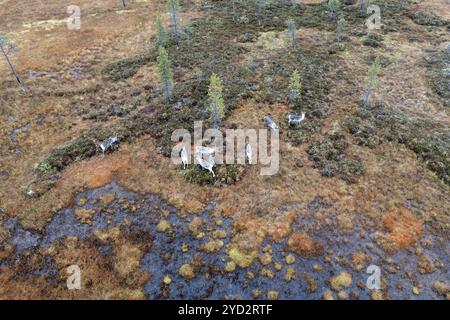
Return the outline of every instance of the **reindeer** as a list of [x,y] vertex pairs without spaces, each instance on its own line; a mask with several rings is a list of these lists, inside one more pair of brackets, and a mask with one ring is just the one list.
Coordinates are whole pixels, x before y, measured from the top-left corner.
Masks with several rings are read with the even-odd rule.
[[188,155],[185,147],[183,146],[180,152],[181,162],[182,160],[183,165],[183,169],[185,169],[187,164],[188,164]]
[[272,120],[270,117],[266,116],[263,119],[264,122],[267,127],[273,130],[278,130],[279,128]]
[[115,143],[119,141],[118,140],[117,136],[114,136],[110,137],[100,144],[100,148],[102,151],[103,157],[105,153],[105,152],[111,148],[112,148]]
[[[215,174],[213,170],[212,170],[215,164],[214,157],[211,155],[217,150],[214,148],[200,146],[196,146],[196,159],[202,168],[206,169],[207,170],[212,173],[213,177],[215,177]],[[204,160],[202,156],[204,154],[209,154],[208,159]]]
[[206,159],[206,160],[201,157],[201,155],[197,155],[197,157],[196,158],[199,163],[201,167],[207,170],[212,173],[213,177],[215,177],[215,174],[213,170],[212,170],[215,164],[215,163],[214,159],[212,155],[209,155],[208,159]]
[[289,125],[299,125],[305,118],[305,112],[302,112],[301,115],[293,115],[289,114],[288,117],[288,121]]
[[217,151],[216,150],[215,148],[201,146],[197,146],[196,149],[196,153],[205,154],[212,154]]

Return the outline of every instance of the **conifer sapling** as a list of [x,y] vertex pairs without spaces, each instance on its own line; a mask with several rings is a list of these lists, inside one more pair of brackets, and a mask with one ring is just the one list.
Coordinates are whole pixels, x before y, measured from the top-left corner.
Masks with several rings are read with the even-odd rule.
[[179,9],[180,5],[179,4],[179,0],[168,0],[168,5],[171,17],[172,23],[172,34],[174,37],[177,43],[178,43],[179,35]]
[[338,14],[338,12],[340,8],[341,4],[339,0],[329,0],[328,4],[328,8],[331,16],[333,19],[336,19]]
[[157,41],[159,46],[165,46],[167,38],[166,32],[164,28],[160,14],[157,14],[156,21],[157,37]]
[[222,91],[222,84],[220,79],[217,74],[213,73],[210,78],[210,83],[208,89],[208,97],[210,117],[213,128],[218,128],[224,116],[224,103]]
[[366,84],[366,89],[363,96],[363,105],[366,107],[370,106],[370,99],[372,94],[372,90],[376,82],[377,76],[381,68],[381,64],[378,56],[374,61],[368,72],[368,74]]
[[360,0],[360,13],[365,14],[367,13],[367,0]]
[[266,4],[266,0],[257,0],[257,10],[259,25],[263,24],[262,23],[262,19],[265,11]]
[[337,25],[336,38],[336,42],[339,43],[341,42],[345,32],[345,28],[346,22],[344,18],[342,17],[338,20]]
[[287,36],[290,40],[293,48],[295,47],[295,35],[296,27],[295,22],[293,19],[289,19],[287,22]]
[[289,92],[288,96],[291,103],[298,103],[299,100],[301,96],[301,82],[299,70],[295,69],[290,77],[289,88],[288,87]]
[[167,53],[164,47],[160,46],[159,49],[159,53],[157,59],[158,68],[159,72],[162,89],[168,102],[170,102],[172,97],[173,87],[173,74],[171,68],[171,64]]

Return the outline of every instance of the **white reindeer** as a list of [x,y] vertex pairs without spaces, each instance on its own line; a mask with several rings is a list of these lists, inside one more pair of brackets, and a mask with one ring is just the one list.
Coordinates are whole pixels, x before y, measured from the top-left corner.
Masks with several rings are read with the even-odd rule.
[[209,156],[207,160],[203,159],[201,155],[197,155],[196,158],[198,162],[202,167],[212,173],[213,177],[215,177],[215,174],[213,170],[215,163],[214,159],[212,155],[209,155]]
[[275,130],[279,129],[278,125],[274,123],[270,117],[266,116],[263,119],[264,122],[267,127],[273,130]]
[[102,151],[104,157],[104,153],[114,145],[118,140],[117,136],[112,136],[100,144],[100,147]]
[[199,154],[197,153],[204,154],[212,154],[217,151],[216,150],[215,148],[201,146],[197,146],[196,149],[196,153]]
[[305,118],[305,112],[302,112],[300,116],[298,115],[293,115],[289,114],[288,116],[288,120],[290,126],[292,124],[296,125],[300,124]]
[[188,164],[188,155],[185,147],[183,146],[180,153],[181,160],[183,164],[183,169],[185,169],[187,164]]

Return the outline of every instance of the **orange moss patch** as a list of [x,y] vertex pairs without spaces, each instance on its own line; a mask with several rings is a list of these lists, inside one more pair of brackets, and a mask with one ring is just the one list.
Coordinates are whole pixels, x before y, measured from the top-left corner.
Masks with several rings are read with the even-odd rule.
[[195,235],[197,235],[200,231],[200,229],[203,223],[201,218],[197,217],[195,217],[188,225],[189,230]]
[[352,254],[351,259],[353,265],[351,266],[357,271],[362,271],[364,268],[366,264],[366,263],[370,261],[370,257],[364,252],[363,251],[359,251]]
[[234,230],[236,231],[236,235],[234,236],[233,241],[237,246],[241,250],[247,253],[258,250],[262,243],[266,234],[263,228],[261,222],[256,219],[243,218],[235,220],[234,225]]
[[136,270],[139,266],[140,261],[144,254],[142,250],[139,245],[135,245],[126,242],[119,245],[115,248],[116,260],[114,264],[114,269],[118,272],[120,276],[124,277]]
[[291,232],[291,225],[295,222],[297,215],[295,211],[290,211],[285,215],[275,221],[273,224],[269,224],[267,227],[267,233],[274,241],[278,243],[284,238]]
[[211,201],[212,197],[211,191],[214,190],[210,187],[205,187],[197,186],[185,181],[178,166],[175,166],[170,159],[163,156],[155,151],[156,147],[153,139],[145,135],[140,141],[131,146],[131,156],[122,170],[117,173],[117,179],[119,184],[132,191],[152,193],[160,195],[174,206],[190,213],[203,211],[205,203]]
[[52,299],[48,294],[53,288],[47,283],[43,277],[37,278],[30,281],[26,278],[18,279],[15,270],[5,268],[0,268],[0,296],[4,299]]
[[91,209],[79,209],[75,211],[75,213],[76,217],[83,223],[91,225],[90,224],[92,223],[91,219],[94,214],[95,214],[95,210]]
[[115,197],[115,193],[113,192],[106,194],[99,197],[100,202],[105,206],[109,205],[114,199]]
[[303,233],[294,233],[288,240],[287,245],[287,249],[293,251],[299,255],[305,257],[317,257],[323,254],[324,249],[322,243],[315,241],[305,234]]
[[384,216],[383,220],[383,224],[389,231],[387,234],[388,239],[392,242],[393,249],[400,249],[409,247],[413,245],[420,239],[422,232],[422,222],[416,217],[406,208],[402,208],[400,209],[393,209]]
[[115,172],[122,168],[129,161],[129,154],[127,153],[118,152],[104,158],[100,157],[95,157],[86,161],[82,161],[72,166],[64,172],[63,178],[68,178],[78,180],[84,185],[90,188],[97,188],[103,186],[112,181]]

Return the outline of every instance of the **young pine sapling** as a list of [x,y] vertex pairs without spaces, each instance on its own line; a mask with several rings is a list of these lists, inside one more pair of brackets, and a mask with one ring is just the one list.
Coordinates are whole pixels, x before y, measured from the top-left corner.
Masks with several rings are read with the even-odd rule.
[[10,41],[4,36],[0,35],[0,50],[4,57],[6,62],[14,77],[19,86],[20,90],[24,92],[26,91],[26,87],[25,86],[18,75],[18,74],[14,68],[9,58],[9,53],[14,51],[16,50],[14,45],[10,43]]
[[361,14],[366,14],[367,12],[367,0],[360,0],[360,6],[359,10]]
[[191,28],[188,27],[190,26],[185,26],[184,28],[183,26],[182,32],[185,40],[188,46],[190,46],[192,42],[192,32]]
[[210,83],[208,89],[208,96],[209,110],[211,123],[213,128],[218,128],[224,116],[224,103],[222,89],[222,84],[220,79],[218,75],[213,73],[210,78]]
[[340,9],[341,4],[339,0],[329,0],[328,3],[328,9],[332,18],[335,19],[337,18],[339,9]]
[[288,97],[290,102],[296,105],[299,101],[301,96],[301,80],[299,71],[296,68],[292,73],[291,77],[290,78],[288,90]]
[[288,21],[287,19],[287,36],[290,41],[291,41],[292,47],[293,48],[295,48],[295,35],[296,27],[295,22],[293,19],[289,19]]
[[179,35],[179,11],[180,7],[179,0],[168,0],[168,5],[171,17],[172,23],[172,34],[175,39],[175,40],[178,45]]
[[369,107],[370,105],[370,100],[372,93],[372,91],[377,79],[377,76],[381,68],[380,58],[379,60],[378,56],[374,61],[368,72],[368,74],[366,82],[366,88],[364,92],[362,100],[363,100],[363,106],[365,107]]
[[166,32],[164,28],[160,14],[158,14],[156,20],[157,37],[157,41],[159,46],[165,46],[167,38]]
[[173,89],[173,74],[171,68],[171,64],[167,53],[164,47],[160,46],[159,49],[159,53],[157,59],[158,68],[163,92],[168,102],[170,102],[172,97]]
[[266,4],[266,0],[256,0],[257,2],[257,9],[258,21],[259,25],[262,25],[262,21],[265,11]]
[[339,43],[341,42],[343,37],[345,33],[345,28],[346,22],[344,18],[342,17],[338,20],[337,24],[336,37],[336,42]]
[[238,0],[231,0],[232,2],[232,18],[233,22],[236,22],[237,15],[236,6],[236,1]]

